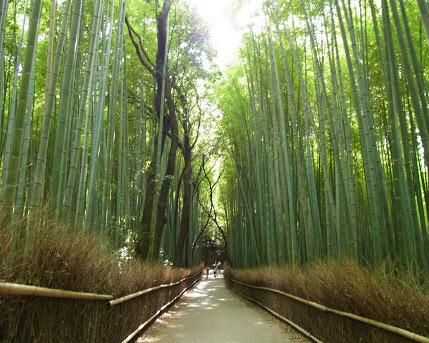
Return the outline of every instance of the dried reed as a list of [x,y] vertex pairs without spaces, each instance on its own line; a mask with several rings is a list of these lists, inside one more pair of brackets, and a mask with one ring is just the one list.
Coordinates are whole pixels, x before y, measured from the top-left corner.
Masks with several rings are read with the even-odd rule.
[[[111,294],[116,298],[161,284],[174,282],[195,273],[200,267],[191,270],[167,268],[160,264],[146,264],[133,260],[124,262],[119,259],[118,254],[108,248],[106,242],[100,237],[86,235],[67,226],[47,221],[34,235],[33,249],[24,248],[24,242],[18,238],[23,227],[16,226],[13,230],[0,230],[0,281],[80,292]],[[121,341],[143,322],[150,317],[163,305],[180,293],[182,289],[194,280],[190,279],[182,284],[145,295],[110,309],[107,302],[80,300],[43,298],[27,296],[0,295],[0,342],[116,342]]]
[[[429,337],[429,284],[428,279],[409,271],[398,271],[391,261],[387,261],[370,270],[362,267],[352,260],[316,262],[303,268],[290,266],[276,267],[266,267],[249,270],[239,270],[227,268],[226,273],[232,278],[245,283],[277,289],[337,310],[351,313],[405,329],[423,336]],[[239,291],[263,303],[270,308],[274,309],[288,318],[294,318],[297,323],[324,341],[331,342],[404,342],[408,340],[383,333],[376,329],[371,329],[366,325],[361,324],[308,308],[292,301],[283,299],[279,296],[263,291],[252,290],[240,287]]]

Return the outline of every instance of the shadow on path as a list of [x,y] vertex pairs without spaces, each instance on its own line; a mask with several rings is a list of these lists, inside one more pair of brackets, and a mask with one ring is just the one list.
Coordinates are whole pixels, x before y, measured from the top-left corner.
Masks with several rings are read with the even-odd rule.
[[277,322],[268,319],[269,317],[260,313],[239,299],[233,292],[226,288],[223,278],[204,278],[191,290],[187,291],[178,302],[159,318],[136,342],[141,343],[152,343],[159,342],[178,343],[199,342],[257,343],[298,342],[291,339],[285,328],[279,326]]

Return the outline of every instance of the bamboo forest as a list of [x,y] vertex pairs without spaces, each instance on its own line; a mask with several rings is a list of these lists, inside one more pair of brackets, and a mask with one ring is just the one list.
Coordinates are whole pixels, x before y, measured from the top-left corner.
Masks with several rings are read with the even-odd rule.
[[[179,280],[211,267],[216,260],[225,264],[225,277],[241,281],[262,278],[256,274],[246,279],[239,273],[270,268],[291,268],[304,272],[316,265],[333,273],[338,264],[354,263],[369,273],[383,267],[397,277],[406,273],[422,291],[421,301],[429,310],[429,5],[428,0],[241,0],[219,1],[226,8],[221,16],[235,24],[214,26],[206,17],[216,7],[202,11],[211,1],[167,0],[0,0],[0,281],[74,291],[124,296],[134,289],[124,275],[146,275],[147,283],[135,286],[137,290]],[[22,322],[38,320],[40,315],[20,313],[8,322],[0,318],[0,341],[63,341],[27,326]],[[97,342],[101,334],[84,329],[89,338],[67,336],[67,330],[62,333],[65,342]],[[420,335],[429,336],[427,312],[421,309],[422,327],[403,327]],[[0,289],[0,310],[17,306]],[[87,274],[76,276],[69,266],[90,263]],[[74,288],[74,279],[92,277],[98,278]],[[385,338],[363,338],[364,342],[403,342]],[[94,246],[110,255],[94,262],[99,253],[90,253]],[[269,286],[256,280],[256,286]],[[233,35],[240,36],[230,44]]]

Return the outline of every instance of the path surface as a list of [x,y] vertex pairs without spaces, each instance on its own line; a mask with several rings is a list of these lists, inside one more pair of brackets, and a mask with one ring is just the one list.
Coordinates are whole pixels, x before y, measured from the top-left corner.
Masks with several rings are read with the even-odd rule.
[[212,275],[209,279],[204,278],[192,289],[186,292],[181,299],[157,320],[136,342],[141,343],[151,343],[162,342],[175,343],[188,343],[192,342],[205,343],[219,342],[226,343],[275,343],[279,342],[286,343],[309,342],[286,325],[277,321],[263,311],[244,301],[227,288],[222,278],[213,279]]

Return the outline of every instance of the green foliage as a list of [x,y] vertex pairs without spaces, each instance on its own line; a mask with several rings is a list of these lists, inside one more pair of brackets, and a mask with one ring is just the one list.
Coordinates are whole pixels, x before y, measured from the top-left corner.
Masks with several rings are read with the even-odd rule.
[[[356,244],[356,257],[363,263],[372,263],[382,256],[400,257],[404,265],[416,265],[427,272],[428,258],[422,252],[427,246],[427,204],[418,210],[414,204],[423,204],[422,194],[428,190],[425,180],[427,176],[426,147],[419,145],[419,149],[411,148],[411,121],[419,118],[409,90],[411,79],[427,75],[428,69],[421,57],[427,50],[416,4],[406,0],[405,5],[410,31],[404,28],[404,34],[409,34],[421,63],[421,70],[411,70],[400,57],[400,42],[396,33],[386,30],[386,24],[381,15],[387,9],[375,8],[379,37],[372,17],[370,4],[361,2],[350,9],[345,2],[322,1],[290,2],[266,3],[266,26],[261,32],[244,34],[240,52],[241,62],[227,70],[222,81],[217,83],[215,90],[217,106],[223,115],[219,127],[237,165],[237,178],[243,180],[252,211],[249,218],[245,213],[243,201],[237,195],[237,184],[231,162],[224,161],[225,174],[219,197],[225,203],[232,200],[239,211],[228,214],[228,222],[244,222],[248,224],[231,227],[232,245],[241,247],[243,251],[233,263],[240,266],[247,265],[247,257],[258,253],[250,248],[247,234],[250,221],[256,225],[258,246],[267,246],[273,237],[278,243],[284,234],[286,245],[276,245],[277,252],[285,251],[285,259],[277,262],[290,262],[287,257],[292,248],[290,244],[295,223],[299,242],[299,262],[303,263],[315,256],[331,256],[354,255],[350,245]],[[379,51],[376,39],[380,38],[383,45],[387,38],[391,35],[398,66],[393,71],[400,81],[397,85],[401,103],[400,114],[392,114],[392,99],[388,89],[392,84],[386,73],[386,44]],[[274,181],[274,191],[267,181],[263,181],[264,192],[273,206],[278,201],[281,216],[276,216],[270,209],[268,222],[260,223],[258,218],[267,214],[266,204],[258,199],[258,184],[266,178]],[[414,236],[404,237],[407,227],[398,216],[398,211],[407,207],[408,195],[413,208]],[[399,149],[394,151],[392,125],[398,126],[402,120]],[[290,165],[279,159],[279,151],[286,148],[292,150]],[[417,163],[411,166],[409,162],[394,162],[405,154],[411,154]],[[286,179],[281,176],[290,167],[292,187],[289,191],[285,188]],[[277,21],[279,25],[279,35],[273,34],[272,53],[267,41]],[[393,166],[398,167],[408,168],[407,175],[392,174]],[[276,127],[286,131],[286,139],[276,136]],[[257,154],[258,144],[265,146],[261,162]],[[402,56],[414,57],[412,50],[402,50]],[[284,127],[280,123],[276,113],[284,113]],[[292,207],[297,222],[288,222]],[[421,129],[419,141],[425,141],[426,133]],[[252,110],[257,113],[257,121],[252,125]],[[269,129],[263,134],[261,126],[265,121]],[[259,173],[253,168],[260,163],[263,167]],[[340,23],[346,27],[342,36],[340,29]],[[318,227],[321,231],[321,240],[317,241]],[[293,199],[288,197],[291,189],[295,194]],[[275,81],[277,77],[280,82],[277,92]],[[418,100],[423,105],[426,94]],[[268,255],[263,264],[271,263]],[[372,212],[372,220],[365,219]],[[282,48],[286,58],[282,60]],[[406,112],[410,117],[402,119]]]
[[[18,249],[24,242],[14,239],[12,244],[0,245],[0,279],[5,282],[87,293],[110,294],[118,298],[152,287],[175,282],[201,271],[201,266],[191,269],[175,269],[159,264],[148,265],[131,259],[123,251],[119,252],[110,247],[103,237],[85,234],[80,230],[58,221],[48,220],[38,229],[40,232],[36,239],[35,249],[24,257]],[[26,297],[2,294],[0,328],[2,342],[22,341],[28,342],[32,341],[47,342],[59,341],[80,342],[94,342],[101,338],[106,342],[115,342],[122,341],[144,321],[150,318],[161,306],[169,301],[182,290],[182,286],[177,286],[134,299],[112,308],[106,301],[94,301],[45,298],[47,297]],[[0,230],[1,242],[12,242],[10,235],[4,230]],[[150,309],[142,314],[142,308]],[[20,222],[20,230],[25,229]]]
[[[42,217],[41,203],[47,203],[48,208],[81,228],[86,224],[85,230],[103,231],[117,249],[131,244],[130,240],[140,229],[151,156],[158,123],[155,113],[156,84],[153,75],[142,66],[121,16],[122,6],[133,28],[140,37],[140,42],[150,61],[155,63],[158,46],[157,35],[157,18],[163,4],[154,1],[106,2],[84,1],[75,44],[69,40],[73,22],[78,23],[72,12],[65,22],[63,36],[60,28],[65,14],[66,2],[57,5],[52,33],[49,28],[51,11],[50,2],[42,2],[35,64],[34,98],[30,107],[32,121],[25,177],[24,200],[22,213],[18,217],[25,222],[30,212],[35,215],[30,218],[29,228]],[[209,83],[218,77],[217,67],[212,63],[215,52],[210,45],[208,29],[195,12],[184,2],[174,2],[170,15],[170,39],[168,43],[168,76],[173,84],[186,95],[189,106],[187,114],[176,92],[173,99],[179,122],[179,140],[182,141],[185,131],[182,125],[186,119],[189,123],[191,144],[198,140],[193,151],[196,169],[201,163],[201,155],[220,148],[204,132],[209,132],[213,124],[208,117]],[[4,107],[1,119],[2,131],[6,132],[11,106],[13,75],[22,23],[24,0],[8,2],[9,9],[5,24],[8,30],[2,31],[2,54],[5,58],[3,91]],[[45,86],[51,84],[47,77],[47,58],[50,32],[54,38],[54,50],[59,47],[61,37],[65,37],[64,44],[54,56],[58,66],[58,80],[54,82],[45,99]],[[174,230],[180,226],[180,221],[171,218],[176,210],[176,218],[180,218],[183,204],[178,200],[176,209],[173,201],[165,214],[169,227],[166,235],[172,235],[171,241],[175,242]],[[180,172],[160,178],[175,185],[169,192],[172,199],[182,197],[184,188],[179,185]],[[191,217],[196,220],[191,236],[198,235],[198,221],[204,218],[199,215],[198,206],[194,206]],[[194,184],[202,183],[192,201],[198,196],[207,200],[205,184],[194,175]],[[100,29],[94,27],[97,4],[103,4]],[[1,166],[5,163],[5,135],[1,135]],[[173,255],[174,244],[161,249],[169,256]],[[27,229],[27,243],[31,247],[33,231]],[[52,109],[45,109],[49,95],[52,100]],[[197,253],[193,264],[200,262]],[[94,46],[90,45],[94,38],[98,39]],[[55,166],[55,178],[50,177]],[[182,168],[179,157],[177,167]],[[76,52],[71,54],[71,48],[76,48]],[[22,57],[26,48],[24,43]],[[22,78],[19,74],[18,85]],[[7,187],[1,190],[3,195]],[[58,202],[52,201],[57,196]]]
[[[88,229],[96,227],[107,233],[118,249],[128,244],[129,238],[139,234],[145,202],[155,179],[159,181],[151,195],[157,198],[162,181],[169,184],[166,206],[159,218],[165,225],[161,242],[162,255],[171,260],[184,208],[185,182],[192,190],[190,201],[188,251],[208,218],[200,203],[209,208],[209,179],[213,182],[223,173],[214,197],[220,225],[226,229],[231,256],[237,265],[281,263],[303,263],[317,257],[351,255],[363,263],[375,263],[378,259],[393,256],[406,265],[416,265],[424,271],[429,267],[428,200],[429,128],[427,111],[428,45],[415,1],[403,1],[405,13],[391,5],[397,2],[299,1],[266,2],[264,6],[266,25],[262,29],[252,28],[243,36],[238,63],[221,73],[213,63],[216,53],[210,45],[210,32],[202,20],[185,1],[173,1],[169,14],[169,34],[166,75],[167,83],[165,130],[162,135],[158,166],[150,162],[157,148],[158,119],[156,58],[159,49],[157,19],[164,2],[131,0],[127,3],[110,1],[103,2],[100,30],[96,30],[94,66],[89,69],[91,36],[97,1],[84,1],[76,45],[69,41],[72,24],[78,23],[72,14],[64,24],[64,49],[60,45],[61,26],[67,2],[62,2],[56,10],[52,32],[58,65],[58,80],[51,87],[52,110],[46,110],[45,85],[49,46],[50,4],[42,3],[34,71],[34,96],[30,105],[32,122],[28,151],[15,158],[24,160],[28,170],[25,176],[2,189],[2,196],[20,182],[25,182],[22,219],[26,220],[31,212],[31,196],[40,192],[40,203],[45,203],[61,217],[64,202],[71,221],[80,226],[86,221]],[[9,1],[2,39],[3,71],[1,129],[5,133],[12,111],[14,70],[24,68],[16,64],[24,7],[24,0]],[[141,63],[119,7],[124,9],[147,65]],[[173,141],[183,150],[167,174],[167,157]],[[0,147],[4,181],[8,170],[5,134],[1,134]],[[191,150],[191,173],[181,176],[186,161],[183,149],[186,136]],[[178,124],[176,141],[169,121],[174,114]],[[213,169],[206,176],[199,172],[204,162]],[[232,2],[231,16],[246,1]],[[26,77],[19,72],[18,88]],[[22,120],[9,129],[23,127]],[[38,162],[46,166],[36,172]],[[185,256],[189,264],[196,256]],[[24,43],[22,59],[28,48]]]

